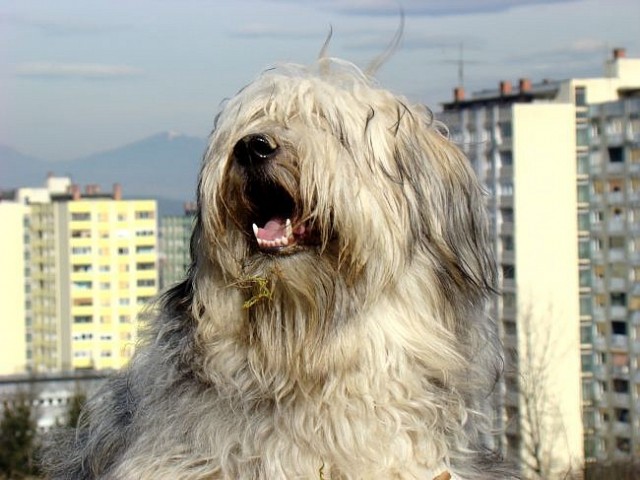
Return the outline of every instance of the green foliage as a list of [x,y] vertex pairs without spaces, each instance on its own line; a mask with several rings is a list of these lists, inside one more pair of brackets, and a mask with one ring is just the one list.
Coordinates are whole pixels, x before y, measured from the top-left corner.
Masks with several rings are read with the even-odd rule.
[[0,421],[0,473],[10,479],[21,479],[37,473],[35,458],[37,449],[36,437],[37,433],[37,427],[32,415],[32,404],[28,396],[19,393],[10,401],[4,401],[2,408],[2,417]]
[[248,309],[263,299],[270,300],[273,293],[270,288],[269,282],[267,278],[256,276],[251,276],[241,280],[236,284],[241,288],[249,289],[253,291],[253,296],[244,302],[243,307],[244,309]]

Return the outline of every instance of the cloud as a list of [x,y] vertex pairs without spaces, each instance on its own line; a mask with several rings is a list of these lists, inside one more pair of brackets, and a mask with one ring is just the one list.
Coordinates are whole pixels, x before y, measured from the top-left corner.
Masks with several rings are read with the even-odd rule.
[[39,31],[45,35],[50,36],[85,35],[109,35],[133,29],[131,25],[120,23],[106,23],[103,21],[92,20],[85,18],[75,18],[71,17],[57,18],[43,18],[38,16],[9,13],[0,13],[0,25],[21,27],[25,27]]
[[[394,0],[353,0],[349,2],[342,0],[321,0],[319,3],[323,6],[335,11],[348,14],[357,15],[386,16],[398,16],[401,9],[408,15],[441,16],[450,15],[462,15],[482,13],[492,13],[506,11],[517,7],[531,5],[538,6],[544,4],[569,3],[582,0],[405,0],[401,2]],[[275,0],[289,2],[293,0]]]
[[609,47],[608,43],[599,39],[589,38],[583,38],[572,41],[561,47],[543,50],[537,50],[526,53],[527,54],[512,55],[504,59],[508,62],[519,63],[528,63],[534,61],[542,61],[558,63],[571,62],[593,61],[593,58],[604,57],[608,51]]
[[68,63],[46,62],[33,62],[18,65],[15,71],[16,76],[31,78],[59,78],[63,79],[68,78],[91,79],[113,79],[135,77],[143,74],[143,70],[138,68],[125,65],[93,64],[85,63]]
[[[307,28],[297,27],[293,26],[281,27],[271,24],[263,24],[255,23],[253,24],[246,24],[230,32],[231,36],[252,39],[261,39],[265,38],[278,40],[284,40],[310,38],[315,39],[320,38],[323,33],[320,28],[314,31]],[[323,34],[328,34],[328,30]]]

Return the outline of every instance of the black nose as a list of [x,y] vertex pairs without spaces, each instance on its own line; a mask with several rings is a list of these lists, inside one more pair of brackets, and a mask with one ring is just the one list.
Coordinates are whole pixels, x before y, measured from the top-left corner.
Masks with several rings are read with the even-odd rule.
[[268,160],[274,156],[278,149],[278,145],[272,137],[264,134],[252,134],[244,137],[235,144],[234,151],[234,157],[242,166],[255,166]]

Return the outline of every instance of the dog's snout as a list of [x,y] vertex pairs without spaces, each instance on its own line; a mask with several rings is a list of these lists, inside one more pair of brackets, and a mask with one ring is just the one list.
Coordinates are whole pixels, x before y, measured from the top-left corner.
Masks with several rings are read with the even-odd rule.
[[266,161],[273,157],[278,152],[278,145],[273,138],[265,134],[252,134],[244,137],[235,144],[234,151],[235,158],[242,166],[253,166]]

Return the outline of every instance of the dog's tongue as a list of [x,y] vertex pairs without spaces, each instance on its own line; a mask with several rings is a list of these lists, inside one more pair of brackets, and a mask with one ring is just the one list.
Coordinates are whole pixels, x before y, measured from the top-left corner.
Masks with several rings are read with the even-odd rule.
[[263,228],[258,228],[256,235],[257,238],[261,240],[274,240],[285,236],[286,228],[286,224],[284,219],[278,218],[274,218],[266,223]]

